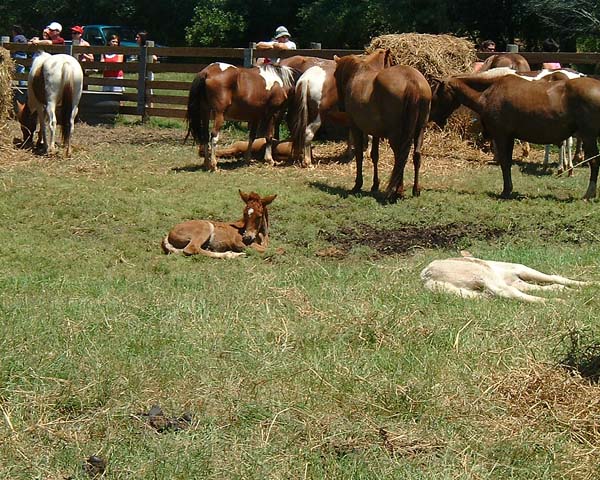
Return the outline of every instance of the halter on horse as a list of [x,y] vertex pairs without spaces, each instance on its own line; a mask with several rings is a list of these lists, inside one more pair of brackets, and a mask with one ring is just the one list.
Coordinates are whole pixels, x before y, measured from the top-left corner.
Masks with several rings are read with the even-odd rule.
[[357,174],[353,192],[358,192],[362,187],[363,133],[373,135],[372,159],[374,167],[374,177],[372,191],[379,190],[379,181],[377,169],[378,155],[377,145],[380,137],[388,138],[390,146],[394,153],[395,163],[386,193],[389,200],[394,201],[403,195],[403,180],[404,168],[412,145],[414,145],[413,162],[415,171],[413,189],[413,196],[419,195],[418,179],[424,130],[428,119],[431,100],[431,89],[422,74],[412,67],[399,65],[385,68],[389,63],[389,50],[379,49],[368,55],[350,55],[340,58],[336,57],[337,66],[334,75],[336,80],[339,99],[350,119],[357,163]]
[[539,144],[558,144],[576,133],[582,140],[585,157],[590,159],[590,178],[584,199],[595,198],[599,166],[597,139],[600,134],[600,81],[587,77],[549,82],[542,81],[530,82],[514,74],[496,76],[494,70],[482,74],[457,76],[435,81],[431,119],[443,127],[448,117],[460,104],[464,104],[480,115],[485,130],[493,142],[495,160],[500,164],[503,175],[503,185],[502,198],[510,198],[513,189],[511,171],[513,146],[516,138]]
[[[20,114],[24,126],[29,129],[31,137],[36,123],[30,116],[37,112],[37,121],[40,125],[37,146],[43,146],[49,154],[54,153],[55,147],[56,128],[57,124],[61,126],[62,140],[66,147],[66,155],[71,156],[71,139],[83,86],[83,72],[81,66],[72,56],[63,54],[51,55],[42,51],[33,61],[28,81],[29,89],[28,101],[27,105]],[[49,131],[49,138],[46,131],[46,123]],[[24,144],[28,139],[24,138]]]
[[[288,94],[294,85],[294,72],[291,68],[272,65],[250,68],[239,68],[225,63],[213,63],[201,71],[194,80],[189,92],[186,117],[188,124],[187,136],[191,135],[194,140],[204,147],[204,167],[212,171],[217,170],[216,149],[220,130],[225,119],[244,121],[248,121],[250,133],[246,162],[250,162],[251,145],[256,137],[259,124],[266,125],[267,146],[265,152],[265,161],[273,165],[271,146],[276,118],[280,115],[286,105]],[[214,123],[209,137],[209,121],[214,115]]]
[[247,246],[261,253],[265,251],[269,242],[269,222],[267,206],[277,197],[273,195],[261,198],[256,192],[244,193],[240,189],[239,193],[245,204],[243,218],[236,222],[227,223],[204,220],[192,220],[176,225],[163,240],[161,244],[164,253],[183,253],[187,255],[200,254],[211,257],[228,259],[246,255],[243,251]]

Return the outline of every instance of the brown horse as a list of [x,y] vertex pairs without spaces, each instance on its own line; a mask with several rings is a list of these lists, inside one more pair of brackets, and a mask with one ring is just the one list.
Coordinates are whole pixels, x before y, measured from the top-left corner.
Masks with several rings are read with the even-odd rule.
[[519,72],[529,72],[531,69],[529,64],[525,58],[521,55],[516,53],[505,53],[499,54],[492,55],[485,60],[479,71],[479,73],[487,71],[494,68],[507,67]]
[[[245,156],[248,150],[248,142],[244,141],[236,141],[227,147],[216,150],[216,157],[221,158],[225,157],[228,158],[236,158]],[[291,141],[275,141],[274,139],[272,152],[274,160],[281,162],[289,161],[292,157],[292,145]],[[251,152],[252,158],[263,159],[267,141],[265,138],[261,137],[254,140],[251,147]]]
[[386,193],[389,200],[393,201],[404,195],[403,178],[405,165],[412,145],[414,145],[413,161],[414,167],[414,182],[412,192],[414,196],[420,195],[418,180],[424,131],[428,118],[431,101],[431,88],[422,74],[412,67],[399,65],[386,68],[389,63],[389,50],[379,49],[368,55],[349,55],[341,58],[335,57],[336,65],[335,76],[340,104],[350,118],[351,130],[355,145],[357,172],[353,193],[361,190],[363,182],[362,170],[363,156],[363,133],[373,135],[373,146],[371,154],[374,167],[374,177],[372,191],[378,191],[379,181],[377,168],[378,156],[378,142],[380,137],[388,138],[390,146],[394,153],[395,162]]
[[[513,189],[511,171],[513,147],[516,138],[539,144],[559,144],[565,139],[575,134],[581,137],[586,159],[598,155],[597,138],[600,133],[600,81],[586,77],[550,82],[539,81],[533,82],[512,74],[498,76],[493,70],[482,74],[462,75],[435,81],[431,119],[443,127],[448,117],[461,103],[480,114],[484,130],[492,140],[495,159],[500,165],[503,173],[503,185],[502,198],[510,198]],[[598,158],[590,160],[590,180],[584,199],[595,198],[599,165]]]
[[227,223],[204,220],[192,220],[176,225],[163,240],[161,244],[164,253],[183,253],[187,255],[200,254],[215,258],[229,259],[245,255],[243,251],[247,246],[261,253],[266,250],[269,240],[269,223],[267,207],[277,196],[273,195],[261,198],[256,192],[244,193],[240,189],[239,193],[245,204],[243,218],[236,222]]
[[[212,171],[218,169],[215,152],[220,130],[225,119],[248,121],[250,130],[248,151],[245,160],[249,163],[252,142],[256,138],[258,126],[262,121],[266,128],[267,146],[265,152],[265,161],[273,165],[271,145],[276,117],[281,114],[286,105],[288,94],[294,85],[294,72],[291,68],[272,65],[249,68],[239,68],[225,63],[213,63],[201,71],[194,79],[189,92],[186,119],[188,123],[188,132],[186,136],[192,135],[193,139],[204,148],[204,167]],[[214,122],[209,138],[209,120],[214,114]]]
[[[311,142],[322,123],[332,123],[350,127],[348,115],[344,112],[340,112],[339,107],[337,87],[334,75],[336,67],[336,62],[332,60],[323,60],[322,64],[313,66],[305,71],[298,80],[290,109],[292,122],[293,158],[302,158],[301,165],[306,168],[312,165],[312,157]],[[351,145],[347,151],[351,151]]]

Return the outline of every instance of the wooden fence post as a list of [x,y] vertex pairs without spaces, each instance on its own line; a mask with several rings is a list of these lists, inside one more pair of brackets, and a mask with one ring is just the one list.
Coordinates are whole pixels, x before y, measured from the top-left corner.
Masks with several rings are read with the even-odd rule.
[[0,46],[3,46],[4,43],[10,43],[10,39],[11,40],[9,36],[1,36],[0,39]]
[[147,121],[146,106],[146,78],[147,72],[148,50],[148,45],[151,41],[147,41],[145,45],[140,46],[140,51],[138,55],[138,60],[139,64],[138,73],[137,98],[137,112],[142,118],[142,122]]
[[256,42],[250,42],[249,47],[244,49],[244,62],[243,66],[248,68],[253,66],[254,60],[254,50],[256,47]]

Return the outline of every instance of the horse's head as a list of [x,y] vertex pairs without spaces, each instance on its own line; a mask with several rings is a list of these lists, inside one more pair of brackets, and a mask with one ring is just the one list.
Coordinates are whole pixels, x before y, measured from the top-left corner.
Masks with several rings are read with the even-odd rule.
[[20,124],[23,138],[21,145],[21,148],[27,148],[31,146],[33,142],[33,137],[37,124],[37,117],[36,113],[30,111],[27,103],[22,103],[17,100],[17,118]]
[[444,127],[448,118],[458,107],[460,103],[447,79],[432,78],[430,82],[432,93],[431,109],[430,111],[429,120],[434,122],[442,128]]
[[246,204],[243,215],[243,232],[242,239],[245,245],[249,245],[256,241],[260,233],[265,238],[268,234],[268,215],[267,206],[275,199],[277,195],[272,195],[262,198],[255,192],[246,193],[239,190],[240,197]]

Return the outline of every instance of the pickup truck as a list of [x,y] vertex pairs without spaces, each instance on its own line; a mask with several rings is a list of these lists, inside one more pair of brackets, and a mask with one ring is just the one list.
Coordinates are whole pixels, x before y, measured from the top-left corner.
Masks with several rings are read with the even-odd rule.
[[119,37],[121,46],[128,47],[134,47],[138,46],[135,38],[137,33],[136,29],[131,27],[125,26],[97,25],[85,25],[82,38],[87,41],[93,46],[103,46],[108,45],[108,39],[115,34]]

